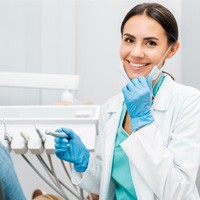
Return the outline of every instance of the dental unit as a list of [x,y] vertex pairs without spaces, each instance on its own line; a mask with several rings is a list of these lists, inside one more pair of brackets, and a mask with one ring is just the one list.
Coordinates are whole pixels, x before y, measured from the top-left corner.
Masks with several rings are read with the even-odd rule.
[[[1,123],[0,130],[0,140],[6,147],[8,149],[16,154],[20,155],[23,159],[42,180],[53,190],[62,197],[67,200],[72,196],[74,200],[84,200],[84,195],[83,190],[74,186],[70,181],[71,168],[70,164],[59,160],[56,163],[56,169],[53,162],[54,148],[54,138],[51,136],[58,137],[63,137],[67,139],[69,136],[61,132],[47,131],[50,130],[55,130],[61,127],[69,127],[75,130],[84,142],[88,149],[92,152],[95,147],[95,143],[97,132],[97,124],[100,112],[100,106],[96,105],[87,105],[51,106],[44,106],[0,106],[0,125]],[[64,181],[62,181],[56,170],[59,164],[62,170],[64,170],[63,177],[66,176]],[[44,171],[43,173],[39,170],[37,168],[35,164],[35,158],[33,163],[32,161],[32,157],[37,158],[37,160]],[[69,182],[67,185],[65,181]]]

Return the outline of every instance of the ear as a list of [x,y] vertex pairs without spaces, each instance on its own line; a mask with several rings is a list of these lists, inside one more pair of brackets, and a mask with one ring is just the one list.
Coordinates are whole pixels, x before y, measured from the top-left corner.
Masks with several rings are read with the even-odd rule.
[[171,58],[177,51],[179,48],[180,44],[178,41],[172,45],[166,57],[167,58]]

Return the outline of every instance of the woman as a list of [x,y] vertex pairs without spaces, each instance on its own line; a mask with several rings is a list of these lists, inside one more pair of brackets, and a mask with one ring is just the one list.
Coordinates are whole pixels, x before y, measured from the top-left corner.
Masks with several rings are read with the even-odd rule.
[[200,162],[199,160],[200,154],[200,92],[193,88],[176,83],[172,78],[162,72],[156,78],[154,73],[156,66],[161,69],[166,59],[172,58],[179,48],[178,35],[178,27],[175,18],[169,10],[161,5],[156,3],[145,3],[136,6],[129,11],[122,22],[121,29],[122,39],[120,53],[125,71],[130,80],[119,95],[112,98],[102,106],[97,144],[94,156],[90,154],[80,139],[72,130],[64,128],[58,129],[69,135],[70,139],[55,138],[55,153],[61,159],[74,163],[74,170],[72,174],[72,179],[73,183],[94,194],[102,200],[122,199],[141,200],[196,200],[200,199],[195,182]]

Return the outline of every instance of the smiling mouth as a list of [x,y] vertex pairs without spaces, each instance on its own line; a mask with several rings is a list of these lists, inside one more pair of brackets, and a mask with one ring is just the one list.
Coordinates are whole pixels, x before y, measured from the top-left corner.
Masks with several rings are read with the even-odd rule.
[[131,67],[137,68],[141,68],[146,66],[150,63],[140,64],[142,63],[134,63],[130,62],[128,63],[132,66]]

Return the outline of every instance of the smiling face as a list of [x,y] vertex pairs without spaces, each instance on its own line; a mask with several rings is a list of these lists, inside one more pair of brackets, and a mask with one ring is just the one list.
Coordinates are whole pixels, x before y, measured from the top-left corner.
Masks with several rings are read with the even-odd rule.
[[[147,76],[151,71],[154,66],[159,64],[163,58],[163,57],[169,48],[167,37],[164,29],[158,22],[144,14],[142,15],[136,15],[130,18],[126,23],[123,30],[121,46],[120,51],[120,57],[123,62],[125,70],[129,78],[131,79],[135,78],[139,76]],[[170,57],[170,50],[165,57],[166,58]],[[163,65],[161,63],[159,67]]]

